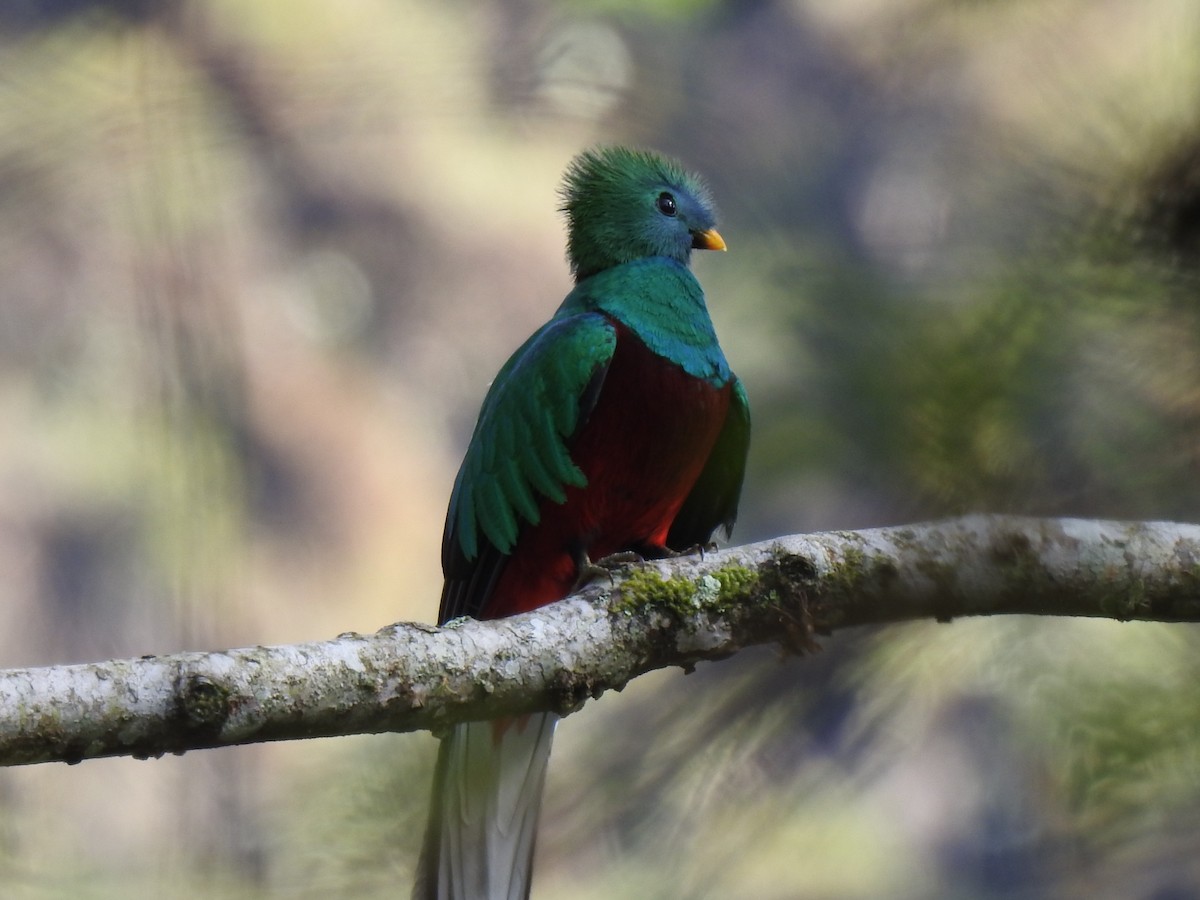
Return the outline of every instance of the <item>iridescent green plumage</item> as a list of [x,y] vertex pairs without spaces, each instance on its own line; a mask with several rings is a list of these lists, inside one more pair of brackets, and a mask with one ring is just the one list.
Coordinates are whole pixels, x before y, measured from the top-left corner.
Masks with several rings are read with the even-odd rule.
[[[700,178],[684,169],[678,162],[649,152],[616,147],[586,151],[573,160],[565,176],[562,209],[568,217],[568,260],[578,281],[609,268],[640,259],[658,257],[687,263],[697,235],[709,232],[714,227],[715,209],[707,187]],[[675,216],[653,215],[658,200],[664,193],[670,195],[677,207]]]
[[571,459],[566,444],[578,425],[581,400],[587,397],[591,381],[602,378],[615,347],[616,331],[601,315],[583,314],[556,317],[527,340],[501,369],[486,400],[453,490],[446,543],[459,545],[469,560],[478,556],[479,531],[504,555],[512,550],[521,522],[538,523],[538,495],[562,504],[566,485],[583,486],[587,480]]

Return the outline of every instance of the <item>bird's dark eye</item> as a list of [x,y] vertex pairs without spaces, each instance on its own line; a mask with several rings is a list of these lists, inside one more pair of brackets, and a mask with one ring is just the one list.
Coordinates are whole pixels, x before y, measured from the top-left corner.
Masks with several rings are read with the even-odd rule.
[[677,213],[677,206],[674,198],[669,192],[663,192],[658,197],[656,203],[658,210],[663,214],[669,217],[674,217]]

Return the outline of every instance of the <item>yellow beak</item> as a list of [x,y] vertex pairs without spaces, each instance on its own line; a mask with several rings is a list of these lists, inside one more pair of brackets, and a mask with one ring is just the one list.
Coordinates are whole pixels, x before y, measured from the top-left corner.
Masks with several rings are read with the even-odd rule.
[[705,231],[693,233],[692,248],[697,249],[726,251],[727,247],[724,240],[714,227]]

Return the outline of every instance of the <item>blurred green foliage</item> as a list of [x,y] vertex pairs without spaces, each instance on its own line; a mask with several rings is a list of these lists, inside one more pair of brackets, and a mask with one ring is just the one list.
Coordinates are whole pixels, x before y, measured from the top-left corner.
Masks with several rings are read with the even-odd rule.
[[[738,539],[900,522],[975,510],[1200,521],[1200,53],[1200,11],[1190,2],[839,2],[502,3],[36,0],[0,8],[0,666],[34,665],[185,648],[310,639],[435,613],[439,543],[447,493],[488,379],[569,289],[555,189],[563,165],[583,145],[640,142],[680,156],[711,179],[731,252],[696,260],[725,348],[750,391],[756,429]],[[894,627],[827,640],[824,653],[797,662],[757,649],[691,675],[655,673],[561,726],[541,836],[536,897],[1188,896],[1200,892],[1195,628],[1012,619]],[[145,763],[123,760],[0,772],[0,880],[4,897],[375,897],[405,892],[420,838],[433,741],[422,734],[248,748]]]

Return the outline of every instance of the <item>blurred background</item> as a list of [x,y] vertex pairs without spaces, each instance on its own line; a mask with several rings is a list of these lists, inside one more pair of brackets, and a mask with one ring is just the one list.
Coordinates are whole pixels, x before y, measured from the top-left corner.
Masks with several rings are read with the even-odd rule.
[[[730,251],[695,260],[725,348],[750,393],[756,426],[737,540],[907,522],[972,511],[1200,521],[1200,6],[1192,0],[662,0],[655,2],[317,0],[8,0],[0,6],[0,667],[46,665],[181,650],[318,639],[436,615],[444,504],[482,396],[497,367],[569,290],[556,188],[569,157],[598,141],[646,145],[678,156],[709,177]],[[1007,618],[840,633],[805,660],[762,647],[692,674],[654,673],[562,724],[547,792],[535,898],[1191,897],[1200,893],[1200,635],[1191,627]],[[419,840],[435,742],[425,734],[352,738],[206,752],[153,761],[115,760],[0,770],[0,894],[7,898],[406,897]]]

